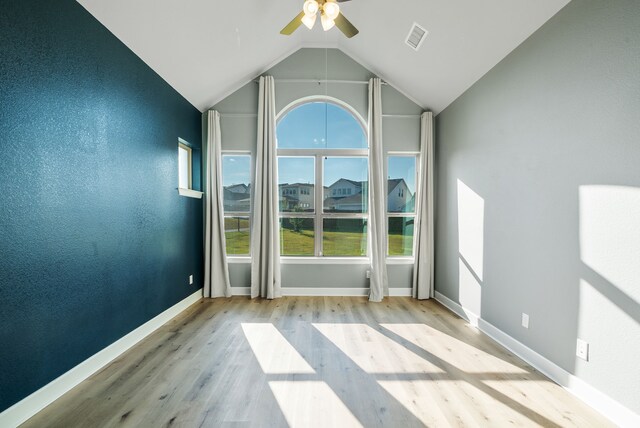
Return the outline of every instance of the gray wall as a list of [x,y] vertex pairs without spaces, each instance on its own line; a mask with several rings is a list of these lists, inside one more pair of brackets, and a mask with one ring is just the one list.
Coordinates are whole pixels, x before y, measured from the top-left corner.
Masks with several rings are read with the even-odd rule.
[[[633,0],[573,1],[437,117],[437,197],[436,290],[478,313],[482,318],[634,411],[640,413],[640,305],[640,2]],[[591,343],[589,363],[575,357],[578,336]],[[522,311],[530,315],[530,329],[524,329],[520,324]]]
[[[366,81],[374,75],[338,49],[317,49],[305,48],[296,52],[266,72],[276,79],[276,108],[279,112],[292,102],[304,97],[315,95],[327,95],[341,100],[352,106],[363,118],[367,117],[368,88],[366,84],[332,83],[326,84],[291,82],[277,82],[283,79],[302,79]],[[217,104],[213,108],[221,113],[222,150],[249,150],[255,155],[256,137],[256,119],[258,96],[258,84],[250,82]],[[366,265],[318,265],[282,264],[283,287],[363,288],[368,286],[368,281],[365,277]],[[419,151],[420,118],[385,117],[383,121],[384,151]],[[383,114],[396,115],[420,115],[422,109],[391,86],[383,86]],[[412,265],[391,265],[389,269],[389,285],[395,288],[405,288],[410,287]],[[249,264],[231,264],[230,269],[232,287],[248,287],[250,283]],[[302,283],[299,278],[306,278]]]

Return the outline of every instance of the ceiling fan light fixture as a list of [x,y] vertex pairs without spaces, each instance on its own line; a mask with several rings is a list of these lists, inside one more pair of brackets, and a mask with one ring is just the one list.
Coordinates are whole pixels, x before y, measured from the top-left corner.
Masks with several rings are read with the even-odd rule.
[[307,28],[311,30],[314,26],[315,22],[316,22],[317,14],[309,15],[305,15],[301,18],[302,22]]
[[303,10],[306,16],[312,16],[315,18],[316,13],[318,12],[319,8],[318,2],[315,0],[306,0],[303,6]]
[[325,15],[331,20],[335,20],[339,14],[340,12],[340,8],[337,2],[328,0],[323,5],[323,9],[324,15]]
[[321,23],[324,31],[328,31],[335,26],[335,24],[334,20],[329,18],[326,14],[322,14],[321,17]]

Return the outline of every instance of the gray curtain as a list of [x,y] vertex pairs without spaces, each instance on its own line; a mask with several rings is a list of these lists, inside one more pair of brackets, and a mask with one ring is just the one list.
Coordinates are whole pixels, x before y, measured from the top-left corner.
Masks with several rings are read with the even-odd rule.
[[382,128],[381,87],[382,83],[379,78],[371,78],[369,83],[368,129],[369,145],[369,192],[368,199],[369,205],[368,238],[370,260],[371,264],[370,289],[369,301],[380,302],[388,292],[388,281],[386,263],[387,242],[386,237],[386,211],[385,202],[386,190],[383,163]]
[[205,268],[204,297],[230,297],[231,293],[227,261],[224,228],[223,196],[222,185],[220,116],[217,111],[211,110],[207,113],[208,125],[206,147],[205,207]]
[[413,275],[413,297],[419,299],[428,299],[434,297],[434,152],[433,129],[433,114],[425,111],[421,116],[421,149],[419,175],[417,190],[419,198],[416,199],[416,208],[414,253],[415,257]]
[[275,82],[272,76],[260,77],[259,86],[258,123],[256,165],[253,195],[252,231],[251,240],[251,297],[264,297],[270,299],[281,297],[280,251],[278,207],[279,198],[278,189],[276,144]]

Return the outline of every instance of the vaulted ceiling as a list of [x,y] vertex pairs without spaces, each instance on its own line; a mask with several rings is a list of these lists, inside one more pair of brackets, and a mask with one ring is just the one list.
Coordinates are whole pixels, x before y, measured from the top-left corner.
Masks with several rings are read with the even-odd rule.
[[[291,36],[280,35],[279,30],[301,11],[303,0],[182,0],[77,0],[91,13],[155,71],[197,108],[204,111],[235,89],[301,47],[325,47],[338,48],[412,98],[423,107],[438,113],[453,101],[565,5],[569,0],[357,0],[341,3],[341,11],[361,32],[352,39],[345,38],[336,28],[324,33],[319,24],[311,31],[302,26]],[[404,41],[414,21],[429,31],[428,36],[419,51],[412,50]]]

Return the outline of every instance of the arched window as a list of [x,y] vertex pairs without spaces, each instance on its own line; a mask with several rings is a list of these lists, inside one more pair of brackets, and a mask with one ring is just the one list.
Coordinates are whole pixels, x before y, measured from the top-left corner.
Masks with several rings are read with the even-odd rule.
[[279,201],[281,221],[280,235],[282,255],[299,256],[366,256],[366,229],[368,214],[368,146],[364,121],[347,105],[332,99],[313,99],[296,103],[284,109],[278,118],[277,133],[279,187],[304,190],[281,196]]

